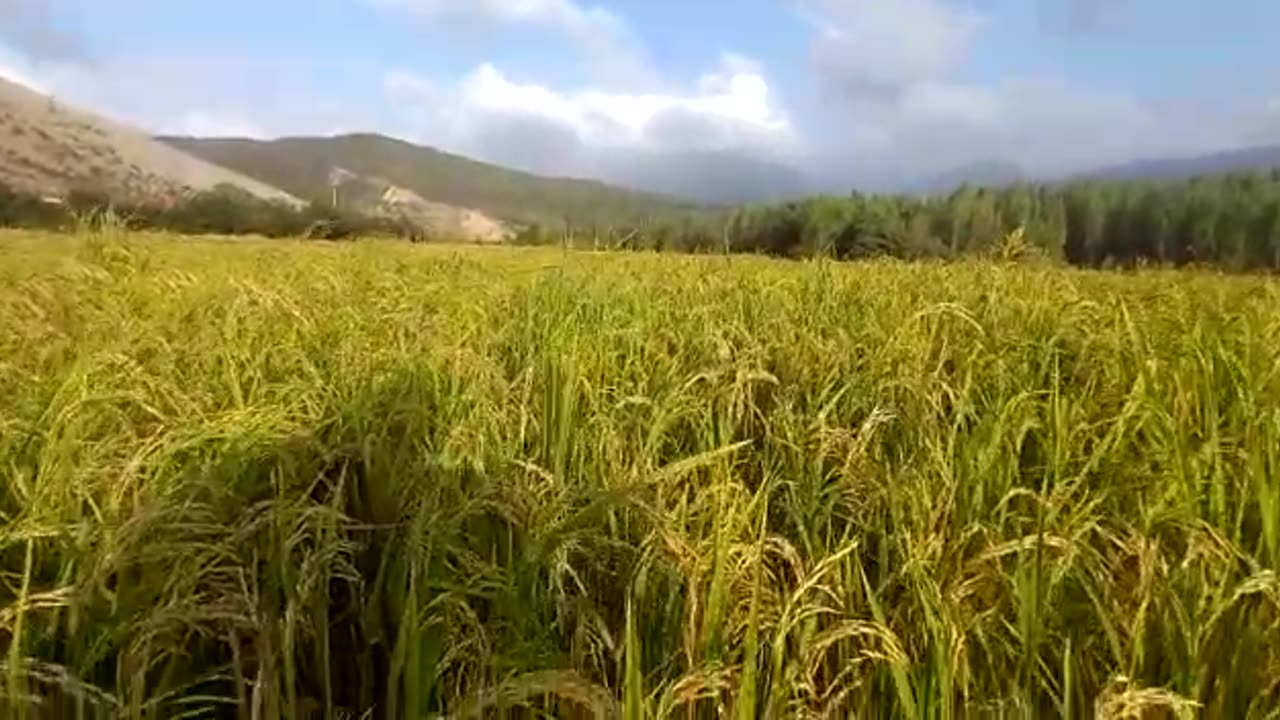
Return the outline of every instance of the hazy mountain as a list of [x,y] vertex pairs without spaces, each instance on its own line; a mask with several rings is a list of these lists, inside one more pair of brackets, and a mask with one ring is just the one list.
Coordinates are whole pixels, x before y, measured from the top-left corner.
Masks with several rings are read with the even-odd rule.
[[701,151],[676,153],[632,153],[607,159],[598,173],[629,187],[675,196],[713,205],[729,205],[796,198],[816,191],[814,184],[796,168],[779,162],[760,159],[729,151]]
[[915,194],[947,194],[964,184],[993,188],[999,188],[1025,181],[1030,179],[1022,169],[1011,163],[1000,161],[988,161],[966,165],[911,184],[905,191]]
[[1280,145],[1258,147],[1191,156],[1157,159],[1144,159],[1103,167],[1057,180],[1029,176],[1014,164],[998,161],[979,163],[962,167],[911,185],[906,189],[910,192],[933,193],[948,193],[963,183],[998,188],[1021,182],[1048,181],[1053,182],[1087,180],[1121,181],[1132,180],[1171,180],[1244,171],[1280,169]]
[[1077,175],[1073,179],[1118,180],[1151,179],[1183,179],[1198,175],[1209,175],[1240,171],[1280,169],[1280,146],[1262,146],[1187,157],[1139,160],[1098,169]]

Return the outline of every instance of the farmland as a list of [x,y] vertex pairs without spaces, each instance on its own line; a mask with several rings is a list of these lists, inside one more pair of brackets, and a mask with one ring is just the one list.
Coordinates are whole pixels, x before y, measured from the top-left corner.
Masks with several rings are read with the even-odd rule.
[[100,233],[78,237],[0,234],[0,698],[5,716],[310,718],[508,715],[515,717],[1277,717],[1280,695],[1280,286],[1268,278],[1154,270],[1114,273],[972,261],[949,263],[782,261],[752,257],[181,238]]

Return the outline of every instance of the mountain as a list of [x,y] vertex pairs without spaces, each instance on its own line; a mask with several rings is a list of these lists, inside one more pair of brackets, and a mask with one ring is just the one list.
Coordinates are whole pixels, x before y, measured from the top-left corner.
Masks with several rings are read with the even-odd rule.
[[298,204],[298,199],[267,184],[236,173],[156,141],[141,132],[89,113],[68,107],[56,99],[0,77],[0,182],[20,191],[60,198],[75,190],[90,190],[119,199],[157,201],[177,199],[194,190],[208,190],[220,185],[230,185],[262,199]]
[[161,142],[284,189],[302,198],[329,198],[331,191],[330,176],[335,167],[360,178],[373,178],[431,202],[474,209],[500,218],[528,222],[557,223],[569,219],[576,223],[612,222],[669,216],[689,210],[692,206],[667,196],[613,187],[599,181],[545,177],[497,166],[377,134],[354,134],[332,137],[296,137],[265,141],[235,138],[159,137]]
[[729,151],[697,151],[677,153],[646,152],[621,154],[604,159],[599,173],[629,187],[664,193],[710,205],[732,205],[799,198],[815,191],[810,181],[795,168],[780,162],[760,159]]
[[1027,181],[1029,177],[1017,166],[1007,162],[993,160],[969,164],[912,184],[905,190],[912,194],[948,194],[965,184],[990,188],[999,188]]
[[1280,169],[1280,146],[1262,146],[1187,157],[1162,159],[1144,159],[1102,168],[1078,175],[1072,178],[1078,180],[1105,180],[1184,179],[1199,175],[1210,175],[1241,171]]

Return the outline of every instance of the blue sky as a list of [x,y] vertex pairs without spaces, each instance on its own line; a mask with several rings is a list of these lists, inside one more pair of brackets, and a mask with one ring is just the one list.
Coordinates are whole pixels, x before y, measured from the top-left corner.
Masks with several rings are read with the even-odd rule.
[[1045,176],[1138,157],[1189,153],[1280,141],[1280,3],[1273,0],[803,0],[224,0],[215,3],[149,0],[0,0],[0,73],[111,116],[158,132],[265,136],[371,130],[533,170],[627,180],[627,168],[646,158],[730,156],[790,164],[819,186],[903,181],[976,163],[1003,161]]

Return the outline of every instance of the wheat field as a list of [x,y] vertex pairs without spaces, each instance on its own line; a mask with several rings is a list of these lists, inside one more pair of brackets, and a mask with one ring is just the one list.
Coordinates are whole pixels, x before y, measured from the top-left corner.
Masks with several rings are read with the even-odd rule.
[[480,717],[1278,718],[1280,710],[1280,286],[1270,279],[1165,271],[1113,274],[996,264],[837,263],[529,249],[180,239],[103,233],[67,237],[3,233],[0,249],[0,712],[26,718],[375,718]]

